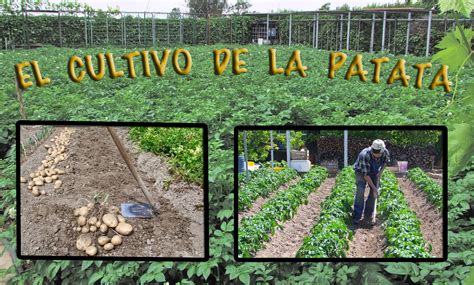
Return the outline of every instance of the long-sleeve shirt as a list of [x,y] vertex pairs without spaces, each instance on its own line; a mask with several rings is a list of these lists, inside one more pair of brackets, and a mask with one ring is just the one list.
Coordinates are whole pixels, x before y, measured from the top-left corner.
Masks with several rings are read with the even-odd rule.
[[[357,174],[361,174],[363,176],[369,175],[370,176],[376,176],[381,169],[383,169],[384,165],[390,161],[389,152],[385,149],[382,153],[382,155],[377,162],[372,156],[372,151],[371,147],[367,147],[360,152],[358,156],[354,165],[354,169]],[[377,170],[374,170],[373,167],[375,163],[380,165]]]

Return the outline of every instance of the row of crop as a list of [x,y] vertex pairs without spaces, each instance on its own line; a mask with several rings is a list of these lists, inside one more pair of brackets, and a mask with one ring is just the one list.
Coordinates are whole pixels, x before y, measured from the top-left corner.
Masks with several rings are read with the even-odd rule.
[[240,185],[238,201],[239,211],[244,210],[248,208],[260,197],[266,197],[272,192],[279,188],[283,184],[289,181],[297,176],[297,170],[290,168],[285,168],[280,171],[273,171],[269,168],[265,168],[258,171],[257,175],[256,175],[250,180],[247,183]]
[[304,238],[303,244],[298,251],[296,256],[300,258],[316,258],[339,257],[345,257],[347,251],[349,247],[348,243],[352,236],[352,231],[347,227],[347,223],[351,215],[351,208],[355,190],[354,175],[354,171],[350,166],[342,170],[336,178],[336,183],[331,193],[322,204],[319,221],[312,229],[310,235]]
[[296,212],[299,205],[308,203],[308,195],[312,192],[316,190],[327,177],[328,173],[326,168],[316,166],[309,171],[296,185],[292,186],[286,190],[280,192],[274,197],[268,201],[262,206],[262,210],[256,214],[242,219],[238,232],[238,252],[239,257],[252,257],[258,250],[262,248],[264,242],[268,241],[270,237],[280,225],[279,224],[291,219]]
[[429,201],[435,205],[438,209],[442,208],[443,197],[442,188],[439,184],[426,174],[422,169],[418,168],[413,168],[408,171],[408,177],[411,181],[415,183],[418,188],[425,192]]
[[384,252],[384,257],[405,258],[428,258],[432,256],[425,249],[426,243],[421,233],[420,222],[415,214],[409,207],[402,192],[399,187],[397,179],[393,173],[389,171],[385,171],[382,177],[381,186],[381,193],[378,203],[378,210],[385,220],[384,225],[384,229],[387,246]]

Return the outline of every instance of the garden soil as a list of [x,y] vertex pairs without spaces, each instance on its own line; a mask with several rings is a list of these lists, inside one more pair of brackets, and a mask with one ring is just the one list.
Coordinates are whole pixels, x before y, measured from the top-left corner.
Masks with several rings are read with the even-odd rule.
[[321,204],[331,192],[332,189],[335,183],[335,178],[327,178],[316,191],[312,192],[308,197],[308,204],[300,206],[297,210],[297,212],[291,220],[285,222],[282,229],[276,231],[276,232],[265,245],[263,249],[256,253],[256,258],[294,258],[298,250],[303,244],[304,237],[309,235],[313,225],[317,223],[319,219],[319,215],[321,208]]
[[[59,176],[63,183],[59,189],[53,190],[52,183],[42,187],[48,194],[36,197],[27,189],[27,185],[22,182],[20,191],[21,207],[21,254],[40,256],[86,256],[83,252],[76,249],[75,243],[79,234],[72,229],[76,219],[73,214],[74,209],[83,206],[92,201],[95,195],[101,192],[108,194],[108,205],[120,207],[121,203],[130,202],[147,203],[135,180],[128,169],[112,139],[105,127],[77,127],[71,137],[71,143],[66,147],[67,159],[58,163],[57,168],[65,170],[66,174]],[[170,174],[166,159],[149,153],[139,152],[136,146],[128,140],[126,128],[116,128],[138,169],[140,175],[151,193],[152,199],[160,204],[159,215],[150,219],[126,219],[134,228],[132,234],[123,238],[123,243],[109,252],[99,248],[98,256],[158,257],[204,257],[204,194],[201,187],[181,181]],[[43,145],[50,142],[48,138],[21,164],[21,175],[27,177],[39,166],[47,153]],[[58,135],[62,128],[57,128],[50,137]],[[164,185],[169,183],[169,187],[165,190]]]
[[[384,233],[382,227],[382,220],[380,216],[381,215],[377,215],[375,225],[371,225],[370,221],[363,220],[357,225],[353,224],[352,222],[348,225],[349,229],[353,231],[353,239],[349,241],[349,249],[346,257],[351,258],[383,258],[386,245],[386,241]],[[369,193],[369,187],[366,187],[364,195],[364,200],[366,201],[368,197]]]
[[[438,257],[442,257],[443,253],[443,221],[441,213],[435,206],[428,201],[426,195],[420,190],[406,177],[398,178],[398,182],[407,202],[409,206],[415,213],[421,224],[421,229],[423,237],[432,247],[431,255]],[[429,246],[425,249],[429,250]]]
[[280,186],[277,190],[272,192],[269,196],[265,197],[260,197],[252,204],[251,208],[246,210],[247,211],[242,211],[242,213],[239,212],[239,226],[241,221],[243,217],[249,217],[254,215],[260,211],[262,206],[279,192],[287,190],[290,187],[298,183],[298,181],[301,179],[298,175],[296,178]]

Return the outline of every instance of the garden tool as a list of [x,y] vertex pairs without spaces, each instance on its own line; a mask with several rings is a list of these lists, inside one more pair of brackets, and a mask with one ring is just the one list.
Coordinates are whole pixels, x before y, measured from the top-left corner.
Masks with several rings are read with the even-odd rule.
[[374,205],[373,213],[372,218],[372,223],[374,226],[376,222],[376,218],[377,202],[378,198],[380,191],[379,192],[380,188],[378,186],[376,192],[378,193],[377,198],[375,198]]
[[131,172],[133,176],[139,185],[148,203],[121,203],[121,212],[124,217],[131,217],[150,218],[154,215],[157,215],[158,213],[159,204],[154,204],[152,200],[151,196],[145,185],[143,181],[139,175],[136,169],[133,165],[129,156],[116,133],[111,127],[107,126],[107,129],[112,137],[113,140],[126,164]]

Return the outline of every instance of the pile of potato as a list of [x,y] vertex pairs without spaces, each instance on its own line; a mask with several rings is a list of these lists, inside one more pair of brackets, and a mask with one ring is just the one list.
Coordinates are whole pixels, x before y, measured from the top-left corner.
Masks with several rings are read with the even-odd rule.
[[[127,236],[131,234],[133,230],[133,226],[127,223],[124,217],[120,215],[118,207],[112,206],[107,209],[99,204],[88,203],[87,206],[78,208],[74,210],[74,216],[77,217],[73,225],[74,230],[81,233],[76,242],[77,249],[83,251],[90,256],[95,256],[100,248],[106,251],[109,251],[122,244],[123,236]],[[98,247],[96,247],[94,240],[97,240]]]
[[60,161],[64,161],[67,157],[66,146],[70,144],[70,138],[75,129],[64,128],[64,130],[60,132],[60,134],[51,139],[52,145],[45,144],[45,147],[47,151],[47,154],[41,165],[37,168],[36,172],[30,174],[29,181],[24,177],[19,178],[21,183],[28,183],[27,189],[31,191],[34,196],[46,195],[46,191],[40,188],[47,184],[53,183],[53,189],[59,189],[63,183],[58,177],[66,172],[55,167]]

